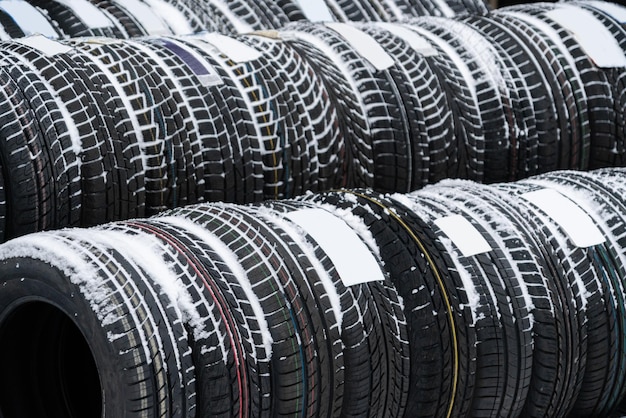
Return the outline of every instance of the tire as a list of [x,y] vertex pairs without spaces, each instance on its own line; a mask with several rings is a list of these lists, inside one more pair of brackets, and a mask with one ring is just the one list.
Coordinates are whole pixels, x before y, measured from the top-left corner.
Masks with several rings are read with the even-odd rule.
[[[347,416],[361,416],[366,413],[372,416],[403,416],[408,398],[410,384],[409,380],[410,346],[407,335],[405,311],[402,306],[401,298],[393,282],[385,280],[384,282],[376,282],[352,286],[354,287],[368,287],[377,313],[372,327],[379,327],[382,335],[369,356],[373,358],[370,362],[371,373],[358,387],[346,392],[344,411],[348,408]],[[382,226],[381,221],[375,217],[362,216],[361,209],[349,195],[339,192],[302,199],[306,202],[314,202],[317,207],[329,211],[344,221],[356,231],[360,230],[359,225],[363,225],[371,232],[377,244],[394,238]],[[354,393],[362,394],[363,398],[351,401],[347,400],[354,397]],[[367,402],[364,410],[360,411],[357,406],[364,401]],[[382,262],[386,266],[388,260],[381,255]],[[360,359],[361,364],[367,365],[365,359]]]
[[276,199],[289,198],[303,193],[304,190],[315,190],[318,176],[317,160],[314,149],[309,145],[312,143],[298,117],[306,112],[300,105],[300,99],[286,70],[290,60],[294,60],[293,49],[281,42],[257,36],[240,36],[239,40],[257,50],[264,52],[262,57],[247,66],[249,79],[240,79],[241,85],[252,84],[244,89],[257,109],[256,120],[262,146],[261,151],[265,174],[264,194],[266,199]]
[[154,213],[170,208],[191,204],[198,202],[198,196],[203,194],[202,183],[196,184],[199,175],[199,171],[195,164],[198,160],[199,148],[195,138],[188,134],[187,120],[189,119],[189,110],[180,92],[180,86],[170,68],[162,62],[160,57],[149,48],[137,41],[130,40],[123,43],[125,48],[120,48],[131,57],[131,61],[138,60],[133,64],[138,70],[145,69],[146,73],[144,79],[152,89],[152,96],[146,95],[148,103],[153,108],[156,122],[161,125],[160,131],[157,135],[157,141],[162,141],[161,155],[156,155],[165,165],[167,174],[159,173],[161,178],[165,177],[165,186],[166,196],[148,213]]
[[[225,206],[205,206],[201,211],[195,208],[198,218],[190,217],[194,222],[211,231],[227,247],[237,256],[253,291],[259,301],[267,322],[266,330],[270,332],[271,353],[268,358],[271,374],[267,374],[271,396],[266,395],[261,409],[270,416],[301,413],[304,405],[308,405],[310,382],[314,372],[311,368],[314,363],[313,354],[310,345],[300,346],[312,341],[313,324],[307,323],[302,315],[303,301],[301,295],[289,273],[288,261],[281,258],[278,251],[261,232],[254,229],[255,220]],[[272,378],[280,375],[280,379]]]
[[[161,90],[167,99],[170,114],[175,124],[175,129],[167,134],[174,138],[174,152],[180,156],[174,163],[175,169],[179,172],[178,176],[181,180],[175,186],[178,190],[178,200],[172,203],[175,207],[198,203],[204,200],[204,162],[202,158],[202,144],[199,129],[190,98],[187,94],[190,86],[183,84],[185,80],[180,78],[180,71],[187,66],[171,59],[173,54],[169,49],[160,48],[152,42],[139,41],[134,45],[152,59],[156,67],[162,69],[160,73],[163,84]],[[191,98],[198,97],[199,93],[193,92]]]
[[[615,123],[613,87],[615,80],[609,79],[606,72],[595,65],[580,45],[578,41],[567,29],[563,28],[545,14],[552,10],[565,10],[576,6],[564,5],[554,7],[547,5],[526,12],[532,15],[538,17],[549,23],[557,31],[572,57],[584,88],[586,102],[583,101],[579,111],[582,129],[585,128],[585,117],[589,118],[587,124],[589,133],[585,137],[584,132],[580,146],[579,163],[575,159],[577,155],[573,155],[571,168],[586,170],[590,165],[590,154],[592,144],[601,144],[610,143],[615,135]],[[594,161],[593,166],[597,167],[598,163]],[[578,152],[574,148],[573,153]]]
[[176,205],[187,198],[187,185],[185,176],[189,154],[185,152],[182,137],[183,128],[180,115],[175,113],[171,90],[166,86],[169,80],[160,71],[149,56],[123,41],[107,41],[99,43],[78,43],[77,46],[93,60],[99,60],[99,66],[115,79],[124,92],[123,102],[135,129],[134,133],[137,137],[143,163],[146,203],[146,214],[150,215]]
[[486,139],[481,117],[480,102],[477,95],[473,93],[471,75],[461,57],[464,49],[455,50],[453,44],[460,48],[458,37],[450,32],[443,23],[432,18],[420,18],[409,21],[410,28],[426,38],[438,53],[432,60],[441,83],[445,87],[453,117],[454,135],[457,141],[456,153],[452,153],[449,163],[449,177],[462,178],[478,181],[483,181],[485,174],[485,143]]
[[442,125],[441,117],[447,110],[445,106],[440,109],[435,109],[434,100],[442,104],[443,92],[436,82],[437,78],[433,75],[426,61],[404,41],[399,37],[381,27],[371,24],[360,26],[363,31],[374,38],[395,61],[395,65],[385,71],[389,84],[399,101],[399,114],[404,130],[404,136],[381,138],[376,142],[376,189],[385,192],[409,192],[420,188],[428,183],[430,177],[430,163],[438,160],[431,153],[432,149],[442,150],[448,147],[445,135],[449,130],[436,128]]
[[471,79],[467,80],[478,106],[484,139],[484,144],[476,145],[478,158],[482,158],[483,172],[481,181],[488,183],[510,180],[513,176],[509,173],[518,165],[515,156],[519,146],[515,138],[511,138],[510,134],[516,131],[518,121],[515,117],[509,92],[514,79],[507,70],[491,41],[461,21],[451,21],[439,18],[423,18],[420,25],[446,40],[462,58],[464,65],[468,68]]
[[191,318],[186,326],[193,355],[197,385],[197,415],[226,418],[231,416],[257,412],[262,402],[261,397],[267,395],[259,384],[262,379],[260,374],[268,364],[262,359],[267,355],[260,328],[256,321],[254,310],[244,291],[237,287],[238,281],[228,264],[210,244],[212,238],[209,232],[181,216],[142,221],[130,221],[124,224],[133,232],[150,234],[162,242],[170,255],[170,265],[190,295],[194,310],[188,314]]
[[323,251],[309,238],[304,236],[293,223],[284,216],[286,209],[290,210],[290,203],[267,203],[251,208],[246,208],[250,215],[258,219],[265,226],[260,230],[265,230],[267,237],[281,243],[278,247],[279,251],[285,251],[284,256],[296,270],[292,275],[295,284],[299,289],[306,307],[305,312],[316,331],[312,342],[316,351],[314,371],[315,384],[311,386],[309,404],[306,409],[307,416],[340,416],[349,379],[352,372],[348,366],[345,346],[350,343],[344,337],[344,330],[357,319],[344,308],[354,304],[351,295],[341,283],[333,265]]
[[460,15],[468,13],[478,15],[485,15],[489,13],[490,9],[488,2],[481,0],[446,0],[448,7],[452,9],[455,13]]
[[[624,95],[626,91],[624,84],[626,77],[622,68],[605,68],[601,70],[609,81],[611,91],[609,96],[612,100],[612,115],[615,119],[606,121],[612,124],[615,130],[612,135],[598,136],[592,140],[590,152],[590,169],[605,167],[624,166],[624,156],[626,152],[624,145],[625,132],[624,109],[626,102]],[[581,1],[568,2],[592,13],[611,33],[623,51],[626,51],[626,33],[620,21],[593,3]]]
[[9,70],[16,83],[21,89],[33,112],[37,117],[42,134],[40,148],[43,154],[47,154],[45,159],[49,161],[41,166],[50,165],[50,170],[53,177],[52,188],[52,195],[48,204],[53,207],[54,217],[50,228],[58,228],[81,225],[82,212],[81,199],[82,195],[80,162],[71,138],[67,133],[67,129],[64,118],[53,96],[54,92],[49,90],[46,80],[41,79],[34,71],[16,65]]
[[421,1],[399,0],[383,0],[382,2],[387,10],[393,10],[388,14],[392,17],[387,21],[397,21],[401,22],[411,18],[431,15],[436,16],[441,16],[441,12],[436,7],[433,1]]
[[293,167],[290,171],[290,175],[294,180],[294,186],[283,195],[288,198],[310,191],[315,192],[330,190],[341,186],[340,181],[343,167],[339,154],[345,147],[345,139],[336,127],[339,123],[338,116],[334,103],[330,100],[328,90],[308,60],[297,52],[291,45],[283,41],[270,41],[257,36],[244,37],[250,45],[256,45],[257,49],[267,51],[277,66],[275,72],[282,76],[275,81],[278,85],[282,83],[289,86],[285,100],[293,115],[293,127],[287,126],[288,132],[295,131],[295,136],[290,139],[291,161],[284,161],[287,165]]
[[[625,332],[626,313],[624,309],[624,302],[626,295],[622,278],[624,277],[623,256],[618,249],[622,247],[625,227],[623,218],[620,214],[623,207],[613,196],[611,192],[593,174],[573,172],[554,172],[530,179],[531,184],[553,188],[577,203],[591,216],[598,228],[606,238],[606,242],[587,248],[588,254],[596,269],[602,273],[598,275],[608,313],[615,318],[615,326],[603,337],[609,344],[606,350],[598,350],[589,355],[583,388],[577,400],[571,416],[590,416],[601,417],[611,415],[624,395],[626,388],[624,381],[626,374],[623,336]],[[589,195],[592,200],[590,205],[585,203]]]
[[101,120],[100,134],[105,143],[102,158],[108,169],[105,188],[113,190],[107,196],[106,202],[88,200],[81,225],[86,226],[106,222],[141,217],[145,216],[146,203],[145,196],[145,178],[142,154],[137,133],[140,129],[130,116],[125,93],[120,84],[116,83],[115,77],[99,59],[85,51],[79,45],[82,41],[67,41],[74,47],[69,57],[73,66],[83,79],[92,96]]
[[284,198],[286,192],[294,185],[290,184],[292,174],[289,166],[291,141],[295,138],[288,128],[292,123],[292,115],[289,113],[284,91],[287,87],[277,82],[276,77],[278,77],[268,56],[262,55],[257,59],[241,63],[235,63],[226,57],[222,58],[239,91],[239,95],[243,97],[254,122],[254,132],[250,146],[254,154],[260,156],[263,175],[263,189],[262,199],[275,199]]
[[[551,94],[547,90],[539,68],[533,63],[534,59],[520,40],[509,29],[490,18],[479,16],[468,15],[459,19],[477,31],[492,44],[501,62],[500,70],[504,75],[504,80],[508,94],[502,95],[503,101],[503,108],[508,128],[509,148],[507,181],[517,180],[537,174],[540,166],[539,137],[546,135],[545,130],[553,131],[548,124],[555,119],[554,113],[549,114],[548,109],[551,103],[546,103],[547,99]],[[490,157],[487,157],[487,165]]]
[[[207,10],[201,10],[199,9],[195,0],[166,0],[169,5],[177,9],[177,13],[181,13],[186,25],[184,35],[199,33],[205,31],[210,31],[214,23],[208,21],[206,16]],[[169,27],[175,28],[176,18],[172,18],[172,23]],[[173,30],[177,35],[180,31]]]
[[[2,400],[3,414],[25,416],[60,416],[72,414],[99,414],[116,416],[141,415],[146,408],[166,417],[189,417],[195,408],[193,380],[190,354],[181,321],[171,321],[178,315],[157,284],[150,282],[144,270],[145,262],[122,254],[110,247],[121,235],[111,231],[98,231],[99,239],[93,240],[85,231],[69,231],[40,237],[30,253],[26,255],[15,248],[9,248],[0,267],[5,273],[0,332],[4,338],[10,338],[16,344],[3,344],[2,351],[15,361],[2,363],[3,375],[15,377]],[[37,371],[39,378],[31,380],[21,367],[34,362],[42,368]],[[22,398],[24,391],[35,393],[28,403]],[[36,332],[30,333],[22,321],[29,321]],[[27,239],[14,244],[34,245]],[[84,378],[84,384],[79,384],[78,375]],[[60,330],[60,334],[50,333],[50,329]],[[41,382],[44,386],[32,385],[35,381]],[[81,276],[79,271],[88,272],[88,276]],[[66,401],[59,402],[58,394]],[[39,350],[46,345],[50,350]]]
[[[305,15],[303,11],[296,1],[292,0],[278,0],[276,3],[282,10],[285,15],[286,15],[289,22],[294,22],[307,20]],[[280,27],[284,26],[288,23],[284,22]]]
[[[418,164],[423,163],[423,158],[412,155],[410,140],[411,129],[409,125],[411,106],[408,110],[402,102],[401,91],[405,86],[398,84],[402,79],[396,68],[383,70],[375,70],[356,48],[339,33],[334,30],[321,25],[301,25],[297,27],[295,36],[304,39],[307,35],[298,35],[298,32],[305,32],[318,38],[307,42],[315,44],[322,40],[321,49],[332,49],[331,57],[335,60],[334,65],[347,72],[344,76],[348,81],[350,87],[357,96],[358,106],[362,107],[359,113],[365,113],[367,128],[365,135],[360,135],[358,131],[351,135],[348,147],[347,166],[348,174],[353,174],[354,180],[348,180],[347,184],[359,187],[371,187],[383,191],[405,191],[411,188],[412,172],[411,159],[415,158]],[[334,88],[331,81],[326,83],[330,90]],[[340,97],[338,92],[334,97]]]
[[337,151],[341,167],[340,175],[337,181],[341,187],[371,187],[373,183],[373,162],[371,132],[368,122],[366,111],[359,93],[354,85],[354,80],[349,71],[343,69],[342,62],[351,62],[357,59],[342,41],[329,30],[322,27],[304,23],[288,25],[284,32],[289,43],[301,56],[306,57],[312,68],[320,75],[328,93],[331,105],[337,109],[338,129],[343,139],[344,144]]
[[[115,205],[116,189],[110,178],[114,166],[107,148],[109,144],[106,139],[111,128],[106,119],[106,111],[99,112],[105,105],[99,92],[91,83],[88,75],[76,63],[63,53],[51,56],[37,49],[15,43],[4,45],[4,51],[22,60],[48,87],[63,115],[64,125],[57,127],[62,134],[69,132],[72,144],[66,139],[61,145],[67,147],[63,153],[67,155],[67,160],[57,161],[58,165],[67,164],[68,175],[74,175],[68,185],[58,184],[61,192],[68,187],[71,206],[80,206],[80,225],[91,225],[105,222],[115,217],[106,218],[111,212],[110,206]],[[80,179],[80,191],[72,183]],[[80,199],[80,203],[71,203],[77,199]]]
[[255,109],[250,105],[237,80],[237,76],[232,70],[227,57],[216,51],[215,47],[201,38],[183,37],[176,39],[183,45],[198,53],[212,67],[220,81],[206,87],[209,96],[204,96],[205,105],[200,104],[197,109],[210,108],[210,122],[204,117],[203,124],[211,124],[202,129],[206,131],[203,149],[203,160],[205,168],[205,198],[209,201],[222,201],[242,204],[256,202],[263,199],[264,178],[258,136],[255,124]]
[[23,94],[10,76],[4,69],[0,74],[1,90],[0,111],[0,134],[2,138],[0,152],[5,199],[4,215],[4,223],[0,228],[4,240],[51,227],[54,214],[45,203],[51,198],[53,183],[48,161],[32,161],[31,155],[44,155],[39,152],[42,134],[36,119]]
[[119,6],[114,0],[95,0],[91,2],[97,7],[110,16],[118,23],[120,28],[124,34],[123,38],[127,39],[150,35],[147,32],[138,21],[136,16],[132,15],[129,11]]
[[239,0],[227,0],[225,2],[230,12],[243,21],[253,30],[277,29],[287,24],[290,20],[283,10],[279,7],[276,1],[267,1],[251,2]]
[[[588,169],[588,153],[590,141],[589,116],[587,111],[588,99],[575,57],[573,57],[567,46],[571,37],[549,19],[541,20],[540,9],[536,9],[531,5],[526,6],[513,6],[501,9],[501,15],[514,16],[514,20],[510,23],[511,27],[522,28],[521,22],[529,23],[534,37],[538,36],[548,43],[548,51],[542,48],[536,52],[536,56],[544,55],[549,58],[564,95],[563,103],[559,103],[559,98],[555,97],[556,105],[567,107],[568,121],[562,126],[568,133],[559,144],[560,162],[558,168],[565,169]],[[539,44],[535,40],[535,45]]]
[[[611,355],[614,351],[616,342],[614,332],[616,325],[617,318],[614,313],[616,308],[612,304],[611,299],[606,296],[610,284],[605,282],[603,268],[594,255],[595,248],[579,248],[572,244],[565,234],[556,223],[527,201],[518,198],[519,205],[527,207],[531,211],[528,216],[536,217],[542,229],[547,227],[556,242],[551,244],[557,251],[557,259],[565,268],[567,281],[571,275],[577,283],[578,292],[582,291],[582,296],[587,316],[586,337],[587,353],[583,372],[579,372],[580,388],[575,399],[571,404],[572,414],[587,414],[591,416],[595,413],[593,409],[600,396],[600,390],[596,384],[584,384],[583,382],[596,382],[598,374],[603,375],[609,375],[612,367]],[[545,187],[533,184],[529,182],[521,182],[514,185],[500,185],[500,189],[517,196],[527,192],[538,190]]]
[[[465,308],[458,298],[464,299],[464,291],[449,282],[456,274],[451,261],[423,236],[428,234],[423,227],[415,227],[419,222],[412,213],[403,206],[375,193],[355,191],[305,197],[307,201],[312,201],[352,223],[355,215],[367,225],[380,251],[380,255],[390,274],[390,278],[400,297],[408,323],[408,336],[411,349],[411,369],[408,401],[404,416],[458,416],[467,411],[471,397],[473,373],[472,365],[475,358],[475,334],[463,326],[464,320],[471,322],[471,313],[466,301]],[[424,260],[417,269],[414,262]],[[436,315],[423,315],[432,310]],[[445,260],[451,263],[441,265]]]
[[325,0],[326,3],[331,11],[335,16],[337,21],[342,22],[364,22],[381,21],[380,6],[380,0],[364,1],[357,2],[345,0]]
[[[525,401],[531,376],[532,358],[532,334],[530,330],[529,308],[520,289],[522,285],[518,281],[507,258],[479,222],[465,218],[475,227],[493,249],[489,252],[470,256],[459,254],[443,231],[438,231],[439,239],[452,251],[456,251],[460,262],[471,267],[471,279],[479,291],[480,299],[485,303],[477,312],[476,327],[477,343],[476,376],[470,415],[478,417],[513,417],[519,414]],[[452,216],[459,213],[451,204],[446,202],[441,196],[434,201],[429,189],[412,196],[421,209],[430,215],[429,223],[433,224],[436,219],[447,216]],[[465,201],[463,206],[468,205],[468,209],[474,206]],[[508,397],[512,393],[516,394],[512,397]]]

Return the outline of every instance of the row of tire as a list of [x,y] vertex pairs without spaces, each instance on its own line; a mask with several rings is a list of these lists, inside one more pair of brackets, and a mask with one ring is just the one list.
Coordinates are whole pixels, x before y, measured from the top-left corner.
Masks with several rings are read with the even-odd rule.
[[[0,231],[4,239],[44,229],[90,225],[153,214],[165,209],[205,201],[246,203],[341,187],[371,187],[384,192],[407,192],[444,178],[458,177],[487,182],[507,181],[557,169],[582,169],[625,164],[624,119],[626,103],[625,70],[626,33],[618,18],[624,9],[606,2],[521,6],[485,16],[467,16],[456,19],[423,17],[406,24],[373,23],[364,25],[296,23],[282,30],[229,37],[215,33],[122,40],[101,37],[58,41],[36,36],[0,43],[0,153],[2,160]],[[588,45],[589,35],[604,40],[601,44],[614,61],[608,62]],[[573,34],[568,23],[582,20],[590,32]]]
[[326,417],[606,417],[618,408],[626,389],[626,170],[615,168],[590,172],[560,171],[509,184],[486,185],[453,179],[407,195],[359,190],[312,194],[297,199],[242,206],[215,202],[175,209],[149,219],[125,221],[92,228],[44,232],[17,238],[0,246],[0,412],[5,418],[52,416],[266,417],[287,416]]
[[174,0],[0,0],[0,39],[5,40],[40,33],[53,39],[89,36],[105,36],[117,38],[130,38],[154,35],[181,35],[204,31],[215,31],[225,34],[233,34],[258,30],[279,28],[293,21],[312,20],[326,20],[343,22],[354,21],[398,21],[419,16],[451,16],[461,13],[483,14],[489,10],[483,0],[368,0],[361,1],[331,0]]

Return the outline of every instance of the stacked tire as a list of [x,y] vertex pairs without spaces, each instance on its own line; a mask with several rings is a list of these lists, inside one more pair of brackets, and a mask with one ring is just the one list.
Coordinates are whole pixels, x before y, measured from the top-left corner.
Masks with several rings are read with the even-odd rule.
[[[487,16],[466,16],[453,19],[422,17],[406,23],[328,24],[294,23],[281,30],[228,37],[214,33],[181,36],[156,36],[125,40],[97,37],[58,41],[36,36],[0,43],[3,65],[0,71],[0,124],[1,128],[0,235],[5,239],[35,231],[72,226],[86,226],[158,213],[165,209],[207,201],[247,203],[333,189],[367,187],[383,192],[409,192],[446,178],[460,178],[489,183],[515,180],[558,169],[584,169],[625,165],[625,123],[626,32],[619,20],[619,7],[596,2],[512,7]],[[603,38],[602,51],[589,44],[590,35]],[[575,34],[571,22],[583,22],[589,30]]]
[[505,417],[607,417],[618,409],[626,391],[626,327],[625,296],[626,170],[605,169],[587,173],[562,170],[516,183],[485,185],[452,179],[407,195],[385,195],[366,190],[346,190],[254,205],[204,204],[172,210],[148,219],[117,222],[98,227],[31,234],[0,245],[0,412],[4,417],[67,416],[263,417],[268,416]]
[[106,0],[2,0],[0,4],[0,39],[5,40],[37,34],[42,34],[53,39],[89,36],[105,36],[117,38],[129,38],[153,35],[180,35],[208,31],[215,31],[225,34],[238,34],[256,30],[277,29],[291,22],[308,20],[352,21],[401,21],[412,17],[429,15],[450,17],[462,13],[485,14],[488,10],[483,0],[430,0],[426,2],[413,0],[365,0],[356,2],[341,0],[319,0],[315,1],[289,0],[274,1],[266,0],[247,1],[237,0],[130,0],[126,1]]
[[326,190],[341,185],[343,139],[335,128],[339,121],[323,84],[305,60],[286,44],[252,36],[239,40],[214,33],[185,38],[149,38],[130,42],[104,38],[58,42],[38,36],[1,44],[4,59],[2,100],[3,180],[6,215],[1,229],[6,238],[43,229],[102,223],[157,213],[164,209],[207,200],[247,203],[264,199],[291,197],[309,190]]

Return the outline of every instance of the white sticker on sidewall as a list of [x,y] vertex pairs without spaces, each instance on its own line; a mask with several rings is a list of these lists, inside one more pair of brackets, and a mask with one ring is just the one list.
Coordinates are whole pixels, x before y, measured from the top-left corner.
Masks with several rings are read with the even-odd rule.
[[36,35],[23,38],[17,38],[12,41],[22,44],[36,49],[48,56],[53,56],[55,55],[69,52],[73,50],[73,48],[61,43],[47,38],[47,37],[40,35]]
[[455,245],[464,257],[469,257],[488,252],[493,249],[481,234],[467,219],[460,215],[453,215],[435,220],[434,222],[447,236]]
[[234,63],[243,63],[253,61],[259,59],[262,55],[262,53],[256,49],[245,44],[231,37],[214,32],[200,36],[205,40],[219,50],[224,55],[230,58]]
[[379,71],[385,70],[393,66],[395,63],[393,59],[374,38],[355,27],[349,24],[343,23],[326,23],[326,26],[338,33],[342,37],[365,59]]
[[40,34],[48,38],[54,39],[58,39],[59,36],[57,32],[46,18],[34,7],[25,1],[0,1],[0,9],[4,10],[15,22],[20,28],[26,36],[37,34]]
[[149,35],[165,35],[172,34],[172,32],[166,25],[163,20],[160,19],[147,4],[137,0],[113,0],[117,5],[126,10],[138,20],[140,24],[147,33]]
[[335,267],[344,285],[349,286],[378,281],[383,281],[385,278],[378,262],[370,250],[354,230],[345,221],[322,209],[303,209],[286,214],[286,217],[298,225],[311,236],[328,256]]
[[85,26],[92,29],[113,27],[113,24],[109,18],[98,7],[86,0],[55,0],[59,3],[71,9],[74,13]]
[[580,207],[576,203],[554,189],[542,189],[521,195],[522,198],[530,202],[541,210],[558,224],[569,237],[576,246],[584,248],[604,243],[606,239],[589,214]]
[[307,19],[312,22],[331,22],[335,21],[335,20],[330,10],[324,0],[296,0],[297,5],[300,7],[304,14]]
[[599,67],[604,68],[626,67],[626,57],[615,38],[601,22],[590,12],[576,6],[570,6],[562,5],[562,6],[550,11],[545,15],[572,33],[582,48],[593,62]]
[[396,23],[379,22],[374,24],[402,39],[414,50],[424,56],[434,56],[438,55],[438,52],[425,38],[414,31],[404,26],[402,26]]
[[587,5],[588,4],[593,7],[602,11],[612,17],[616,20],[622,24],[626,24],[626,7],[621,6],[617,4],[603,1],[598,1],[594,0],[592,1],[588,1]]

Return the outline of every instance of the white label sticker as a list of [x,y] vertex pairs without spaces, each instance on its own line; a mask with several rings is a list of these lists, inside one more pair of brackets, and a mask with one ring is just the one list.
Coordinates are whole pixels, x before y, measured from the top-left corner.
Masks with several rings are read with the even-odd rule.
[[159,42],[179,57],[196,75],[203,86],[215,86],[222,85],[224,81],[217,72],[213,65],[212,65],[198,53],[191,48],[181,42],[174,40],[163,38],[159,40]]
[[565,232],[576,246],[584,248],[604,243],[606,239],[589,215],[584,211],[577,204],[554,189],[542,189],[537,191],[532,192],[521,195],[522,198],[530,202],[540,209],[557,223]]
[[380,23],[374,23],[379,27],[390,32],[396,36],[404,40],[409,46],[422,55],[427,56],[434,56],[438,55],[438,51],[423,37],[414,31],[396,23],[378,22]]
[[575,6],[567,7],[565,5],[546,13],[546,16],[553,20],[574,34],[581,47],[598,67],[605,68],[626,67],[626,56],[620,47],[616,39],[608,30],[591,12]]
[[288,213],[286,217],[297,224],[315,240],[328,256],[333,263],[344,285],[348,286],[384,280],[384,275],[375,257],[353,229],[345,222],[331,213],[321,209],[305,209]]
[[326,26],[337,32],[364,58],[368,61],[378,70],[384,70],[389,68],[395,64],[393,59],[374,38],[353,26],[345,23],[326,23]]
[[331,22],[336,21],[324,0],[296,0],[296,2],[303,12],[305,16],[309,21],[314,22]]
[[57,2],[66,6],[71,9],[78,18],[89,28],[95,29],[98,28],[106,28],[114,26],[109,18],[97,7],[87,0],[56,0]]
[[626,8],[617,4],[603,1],[598,1],[594,0],[592,1],[588,1],[588,4],[604,12],[622,24],[626,24]]
[[202,36],[202,38],[218,49],[223,54],[236,63],[243,63],[259,59],[262,55],[262,53],[256,49],[245,44],[231,37],[213,32],[212,33],[208,33]]
[[24,38],[20,38],[14,39],[14,41],[31,47],[36,49],[40,51],[44,54],[48,56],[53,56],[57,54],[67,53],[73,50],[73,48],[61,43],[47,38],[41,35],[35,35]]
[[46,18],[34,7],[25,1],[0,1],[0,9],[4,10],[11,17],[24,33],[27,36],[39,34],[52,39],[58,39],[59,36],[57,32]]
[[438,219],[434,222],[447,236],[452,241],[462,254],[463,256],[468,257],[488,252],[493,249],[481,234],[467,219],[460,215],[454,215]]
[[118,6],[126,10],[136,18],[148,35],[165,35],[172,34],[172,32],[166,25],[153,11],[148,5],[138,0],[113,0]]

